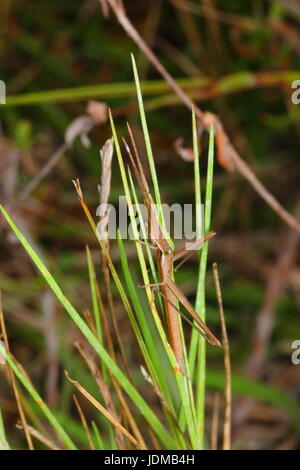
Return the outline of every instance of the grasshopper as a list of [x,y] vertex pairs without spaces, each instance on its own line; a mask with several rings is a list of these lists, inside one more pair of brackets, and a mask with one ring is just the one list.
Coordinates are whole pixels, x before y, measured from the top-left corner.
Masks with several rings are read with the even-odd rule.
[[[150,284],[154,287],[161,285],[161,291],[158,291],[163,299],[165,313],[170,343],[177,361],[181,369],[184,370],[183,348],[180,325],[179,314],[182,315],[211,345],[221,346],[220,342],[201,319],[192,306],[183,292],[173,280],[173,262],[182,258],[187,255],[191,257],[191,251],[184,248],[174,251],[173,250],[162,230],[158,220],[154,202],[149,189],[135,141],[129,125],[127,125],[131,143],[134,153],[134,157],[130,148],[124,138],[123,140],[125,147],[133,168],[137,182],[141,191],[148,215],[148,236],[151,248],[156,250],[159,284]],[[212,238],[216,234],[210,231],[207,235],[191,244],[190,248],[196,252],[204,242]],[[200,328],[197,328],[176,306],[178,301],[182,304]]]

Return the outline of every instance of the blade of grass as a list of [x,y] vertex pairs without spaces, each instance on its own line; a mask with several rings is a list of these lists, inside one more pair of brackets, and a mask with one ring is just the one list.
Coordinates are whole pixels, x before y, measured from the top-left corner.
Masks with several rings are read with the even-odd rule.
[[71,379],[66,370],[65,373],[68,379],[80,392],[91,404],[103,414],[108,421],[121,432],[123,433],[126,438],[130,441],[138,448],[138,441],[120,424],[118,420],[107,411],[106,408],[101,405],[100,402],[93,397],[78,381]]
[[[32,426],[28,426],[28,430],[29,430],[31,436],[38,440],[42,443],[47,447],[52,450],[64,450],[61,448],[57,447],[57,445],[51,441],[48,437],[45,436],[39,431],[33,427]],[[16,427],[19,429],[23,429],[22,425],[21,424],[17,424]]]
[[94,267],[91,256],[90,250],[88,246],[86,246],[86,250],[88,266],[91,293],[93,308],[93,310],[98,338],[102,345],[103,344],[103,340],[101,324],[101,319],[100,312],[97,295],[96,287],[95,282],[96,284],[96,276]]
[[74,402],[78,411],[82,425],[86,435],[90,450],[95,450],[94,444],[92,440],[90,432],[87,421],[79,402],[75,394],[74,393],[73,398]]
[[[115,407],[111,389],[109,385],[102,376],[98,367],[96,358],[86,343],[82,341],[76,341],[75,346],[84,360],[88,368],[98,387],[98,389],[110,414],[114,416],[116,419],[120,420],[120,417]],[[143,444],[143,440],[138,428],[133,418],[121,391],[118,385],[115,389],[125,418],[131,426],[134,434],[141,444]],[[115,439],[119,450],[125,449],[125,442],[123,434],[118,431],[115,429]],[[115,380],[112,375],[112,384],[114,385]],[[111,425],[109,425],[109,432],[113,429]]]
[[153,185],[158,215],[158,221],[162,228],[163,232],[171,247],[174,248],[174,244],[171,238],[166,229],[165,224],[162,208],[160,193],[155,165],[150,136],[149,134],[145,111],[144,108],[143,99],[139,77],[134,56],[131,54],[132,63],[137,94],[138,103],[139,107],[139,111],[143,132],[147,154]]
[[[200,168],[199,157],[198,134],[196,116],[194,106],[192,112],[192,131],[193,143],[194,165],[194,174],[195,196],[196,234],[196,238],[199,239],[202,234],[203,223],[202,219],[201,200],[201,191]],[[191,336],[189,355],[189,365],[191,377],[194,377],[194,373],[197,351],[199,337],[194,329]]]
[[[198,430],[201,443],[201,450],[204,446],[205,407],[206,373],[206,342],[204,338],[200,337],[198,339],[198,361],[196,381],[196,409]],[[210,232],[211,219],[212,193],[213,183],[214,147],[214,130],[212,126],[210,130],[207,172],[204,220],[204,236]],[[202,248],[200,256],[200,262],[198,282],[196,298],[195,309],[204,323],[206,318],[205,297],[205,283],[207,266],[208,246],[208,242],[205,242]]]
[[[215,87],[212,91],[213,96],[220,94],[227,94],[255,88],[262,86],[271,87],[280,86],[284,83],[290,84],[295,80],[299,79],[299,71],[295,70],[280,71],[260,73],[258,81],[258,75],[247,71],[243,71],[222,77],[216,81],[212,80],[213,77],[184,78],[176,80],[177,84],[189,93],[193,92],[203,99],[207,98],[207,92],[203,93],[201,88],[204,90],[215,81]],[[131,82],[119,83],[92,85],[62,89],[42,91],[8,96],[6,102],[6,106],[30,106],[45,103],[58,103],[68,101],[85,101],[89,99],[101,99],[128,98],[134,91],[134,86]],[[170,92],[170,86],[163,80],[149,80],[145,81],[141,81],[141,88],[144,96],[153,96],[160,95],[161,105],[164,106],[164,100],[168,101],[174,99],[177,104],[178,100],[174,95],[166,94]]]
[[[135,87],[132,82],[126,82],[124,83],[117,83],[97,85],[92,85],[79,87],[35,92],[8,96],[6,103],[7,106],[15,106],[32,105],[44,103],[71,101],[81,100],[96,99],[120,98],[121,97],[128,98],[134,91]],[[164,80],[157,80],[149,81],[149,80],[141,83],[144,96],[163,93],[169,91],[169,87]],[[182,87],[188,86],[197,87],[210,83],[208,79],[184,79],[179,81]]]
[[93,420],[91,423],[94,432],[95,438],[94,436],[94,441],[98,442],[97,443],[95,446],[97,450],[104,450],[104,444],[102,438],[96,423]]

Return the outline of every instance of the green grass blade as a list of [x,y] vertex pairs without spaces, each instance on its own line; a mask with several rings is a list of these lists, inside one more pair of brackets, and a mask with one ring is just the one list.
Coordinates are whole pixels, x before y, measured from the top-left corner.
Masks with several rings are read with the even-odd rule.
[[[135,91],[135,85],[131,82],[122,82],[120,83],[112,83],[108,84],[92,85],[52,90],[33,92],[8,96],[6,102],[6,106],[24,106],[39,105],[43,103],[57,103],[69,101],[85,101],[89,99],[112,99],[127,98]],[[141,86],[144,96],[160,95],[170,91],[168,84],[163,80],[148,80],[141,82]],[[210,79],[206,77],[200,77],[198,78],[186,78],[178,80],[178,84],[185,89],[197,89],[210,83]],[[293,81],[292,78],[297,76],[295,72],[290,72],[286,79],[289,82]]]
[[[149,341],[151,337],[148,325],[147,325],[144,314],[137,295],[136,288],[133,282],[130,272],[123,242],[120,236],[119,231],[117,234],[117,241],[119,249],[120,257],[127,288],[129,292],[131,300],[140,323],[138,325],[136,318],[130,310],[129,317],[130,321],[137,339],[139,345],[144,357],[147,366],[151,374],[155,381],[157,381],[156,371],[153,365],[153,363],[155,348],[148,345],[147,340]],[[146,344],[144,338],[146,338]],[[142,336],[141,329],[143,333]]]
[[[194,165],[194,174],[195,196],[195,205],[196,227],[196,237],[197,239],[201,238],[202,234],[202,229],[203,223],[202,218],[201,195],[200,167],[199,158],[198,135],[196,117],[194,107],[192,110],[192,131],[193,143]],[[188,363],[189,376],[193,379],[194,373],[195,364],[198,346],[199,334],[194,328],[191,333],[191,336],[187,363]],[[180,426],[184,426],[183,415],[181,412],[179,420]]]
[[156,203],[159,206],[161,206],[161,200],[160,193],[156,171],[155,167],[153,154],[150,136],[149,134],[147,122],[143,102],[143,98],[142,94],[140,81],[138,75],[138,73],[134,56],[131,54],[132,63],[137,94],[140,116],[143,132],[148,158],[153,184]]
[[158,219],[164,234],[172,248],[175,246],[171,238],[166,229],[165,224],[162,208],[160,192],[154,160],[150,136],[149,134],[145,111],[143,101],[142,91],[135,60],[133,54],[131,54],[134,76],[137,94],[138,103],[139,107],[139,111],[142,127],[146,149],[150,170],[154,190],[156,205],[157,205]]
[[93,441],[96,449],[99,450],[105,450],[104,444],[99,430],[96,423],[93,420],[91,423],[94,434],[94,437]]
[[[195,204],[196,226],[196,238],[200,238],[202,234],[203,226],[202,214],[201,197],[200,163],[199,154],[197,122],[194,108],[193,107],[192,114],[192,131],[193,143],[194,165],[194,174],[195,196]],[[199,335],[194,328],[191,335],[190,347],[189,352],[189,364],[190,372],[192,379],[194,376],[194,372],[197,354]],[[200,286],[199,281],[198,283],[196,297]]]
[[[197,422],[201,445],[202,450],[204,447],[205,406],[205,393],[206,387],[205,383],[206,379],[206,341],[203,337],[199,337],[198,356],[198,362],[196,382],[196,406]],[[213,183],[214,151],[214,128],[210,128],[208,159],[205,201],[204,224],[204,235],[208,234],[210,230],[211,220],[212,193]],[[200,253],[200,264],[197,291],[195,309],[204,323],[206,318],[205,297],[205,283],[207,266],[208,246],[208,242],[205,242]]]
[[103,344],[103,338],[102,334],[101,321],[100,310],[98,302],[95,282],[96,284],[96,278],[95,271],[91,255],[90,250],[88,246],[86,246],[86,250],[88,266],[90,286],[91,292],[92,302],[96,328],[98,340]]
[[[46,103],[57,103],[69,101],[85,101],[89,99],[112,99],[127,98],[134,92],[134,85],[130,82],[123,82],[121,83],[115,83],[95,85],[91,85],[62,89],[32,92],[8,96],[6,102],[6,107],[13,106],[28,106]],[[257,86],[257,75],[248,71],[241,71],[219,78],[217,82],[215,90],[222,95],[238,92],[242,89],[246,90],[256,88]],[[171,94],[169,85],[163,80],[149,80],[141,82],[141,88],[144,96],[151,96],[162,95],[148,104],[151,109],[174,103],[180,103],[179,98],[175,94]],[[194,77],[192,78],[183,78],[176,80],[178,85],[186,91],[190,97],[196,96],[199,99],[203,99],[203,92],[202,88],[212,84],[212,77]],[[264,86],[271,86],[280,85],[283,83],[289,84],[298,79],[299,79],[300,70],[281,70],[264,74]]]

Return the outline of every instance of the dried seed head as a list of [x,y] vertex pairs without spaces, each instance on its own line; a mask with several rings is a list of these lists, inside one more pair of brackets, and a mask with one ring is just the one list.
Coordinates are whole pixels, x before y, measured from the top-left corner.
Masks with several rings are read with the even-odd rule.
[[106,104],[102,102],[96,101],[89,101],[87,106],[86,109],[86,113],[94,120],[95,124],[100,125],[106,122],[108,118],[108,108]]

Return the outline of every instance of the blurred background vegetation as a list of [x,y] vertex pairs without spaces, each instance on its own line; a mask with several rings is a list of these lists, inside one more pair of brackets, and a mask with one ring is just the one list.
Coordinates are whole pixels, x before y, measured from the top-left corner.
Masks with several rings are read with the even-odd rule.
[[[104,18],[97,0],[77,0],[66,2],[45,0],[29,4],[23,0],[1,0],[0,77],[7,85],[7,106],[1,106],[0,201],[7,207],[79,311],[90,308],[91,302],[84,245],[89,244],[98,262],[97,244],[78,203],[71,180],[79,177],[92,213],[96,212],[101,165],[98,151],[112,132],[108,123],[95,127],[90,134],[91,146],[86,149],[78,139],[67,149],[52,170],[21,204],[15,207],[23,190],[34,178],[64,141],[65,132],[72,120],[84,113],[89,99],[101,100],[111,107],[120,135],[125,134],[126,119],[132,124],[139,146],[144,147],[138,122],[130,54],[134,52],[141,77],[163,202],[193,202],[193,165],[183,160],[174,147],[175,140],[182,137],[185,147],[191,147],[191,113],[178,102],[164,104],[171,92],[112,16]],[[132,22],[174,78],[184,80],[185,89],[192,91],[201,108],[219,115],[234,145],[258,177],[287,210],[299,215],[299,153],[300,119],[299,108],[291,102],[291,81],[300,77],[300,7],[298,1],[228,0],[162,0],[135,2],[125,0],[126,11]],[[291,363],[291,343],[300,337],[299,307],[300,299],[300,272],[297,234],[283,223],[237,172],[227,172],[216,163],[212,228],[219,234],[210,244],[209,263],[218,261],[232,357],[234,401],[233,437],[235,447],[251,449],[298,449],[300,441],[300,367]],[[93,390],[94,385],[72,346],[78,334],[37,273],[23,250],[1,220],[0,286],[11,347],[47,401],[70,426],[78,443],[85,440],[72,404],[72,386],[64,379],[63,370],[67,369]],[[1,370],[0,404],[8,424],[10,438],[17,448],[25,446],[21,431],[15,428],[17,416],[15,404]],[[208,347],[208,376],[207,415],[210,420],[216,391],[222,388],[222,352]],[[130,326],[121,302],[115,297],[118,320],[133,368],[139,373],[139,356],[135,351]],[[178,272],[177,279],[190,300],[194,299],[197,267],[194,259]],[[218,329],[219,319],[212,275],[209,268],[207,287],[209,324]],[[123,192],[118,167],[114,160],[110,202],[114,203]],[[140,379],[143,392],[155,408],[155,400]],[[129,265],[138,283],[138,269],[132,256]],[[262,73],[269,77],[269,84],[263,87],[258,79]],[[118,266],[118,251],[112,243],[112,254]],[[204,135],[202,152],[206,155],[208,138]],[[128,257],[135,251],[127,244]],[[94,412],[87,407],[87,416]],[[205,175],[205,162],[201,167]]]

